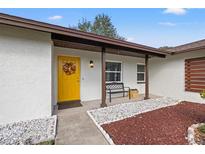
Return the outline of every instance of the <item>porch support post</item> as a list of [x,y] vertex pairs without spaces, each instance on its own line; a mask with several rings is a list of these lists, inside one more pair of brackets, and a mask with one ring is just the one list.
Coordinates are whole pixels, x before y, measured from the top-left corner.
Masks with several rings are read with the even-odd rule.
[[149,99],[149,68],[148,70],[149,64],[149,55],[146,55],[145,58],[145,95],[144,99]]
[[105,69],[106,65],[105,67],[106,63],[105,65],[105,47],[102,47],[101,56],[101,61],[102,69],[101,67],[102,79],[102,84],[101,82],[102,86],[102,95],[101,102],[102,100],[101,105],[101,107],[106,107],[107,106],[106,101],[106,87],[105,83],[106,85],[105,80],[105,74],[106,76],[105,71],[106,67]]

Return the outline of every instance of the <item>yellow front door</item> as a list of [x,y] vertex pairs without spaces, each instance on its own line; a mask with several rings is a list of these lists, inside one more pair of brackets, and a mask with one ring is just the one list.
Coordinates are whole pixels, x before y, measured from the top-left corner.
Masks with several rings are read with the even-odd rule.
[[59,56],[58,59],[58,102],[71,101],[76,100],[80,100],[80,58],[78,57],[63,56]]

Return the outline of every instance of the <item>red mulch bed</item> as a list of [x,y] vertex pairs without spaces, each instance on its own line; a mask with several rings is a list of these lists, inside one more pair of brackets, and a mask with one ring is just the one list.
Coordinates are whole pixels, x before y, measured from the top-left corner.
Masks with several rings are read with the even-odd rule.
[[188,102],[184,102],[177,105],[163,108],[148,112],[140,114],[134,117],[127,118],[122,120],[102,125],[103,129],[109,134],[115,144],[124,144],[151,145],[155,144],[160,145],[176,145],[174,144],[181,145],[188,144],[188,142],[185,138],[187,135],[187,131],[188,127],[195,123],[205,122],[205,104],[200,104]]

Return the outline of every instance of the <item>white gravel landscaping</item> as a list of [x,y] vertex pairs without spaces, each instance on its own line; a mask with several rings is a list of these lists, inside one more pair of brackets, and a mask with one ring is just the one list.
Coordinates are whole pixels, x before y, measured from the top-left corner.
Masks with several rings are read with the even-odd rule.
[[0,125],[0,145],[9,145],[28,144],[39,144],[37,143],[53,140],[55,139],[56,130],[56,126],[57,116],[51,116],[53,117],[48,117],[39,119],[35,119],[26,121],[22,121],[8,124],[4,125]]
[[164,98],[151,99],[134,102],[125,103],[123,104],[119,104],[108,107],[91,110],[87,111],[92,120],[98,125],[100,125],[116,121],[120,120],[137,115],[138,114],[150,111],[164,107],[175,105],[182,101],[174,99],[173,98],[163,97]]

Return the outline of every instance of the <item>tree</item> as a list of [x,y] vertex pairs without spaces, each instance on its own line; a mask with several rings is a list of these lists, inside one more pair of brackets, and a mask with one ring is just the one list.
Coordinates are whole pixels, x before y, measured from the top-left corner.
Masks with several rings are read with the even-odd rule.
[[111,21],[111,19],[108,15],[102,14],[100,14],[96,16],[93,23],[91,21],[87,21],[87,19],[83,18],[81,22],[80,20],[78,24],[75,28],[82,31],[87,32],[91,32],[96,34],[105,36],[118,39],[125,40],[125,38],[121,36],[118,35],[117,30],[114,26]]
[[113,24],[112,23],[110,18],[109,17],[109,16],[103,14],[101,15],[97,15],[95,18],[95,20],[92,26],[92,32],[98,34],[98,35],[102,35],[114,38],[118,37],[117,36],[117,31]]
[[85,32],[91,32],[92,25],[90,21],[87,21],[84,17],[81,22],[80,20],[77,27],[77,29],[78,29]]
[[165,46],[157,48],[162,51],[167,51],[173,48],[174,47]]

